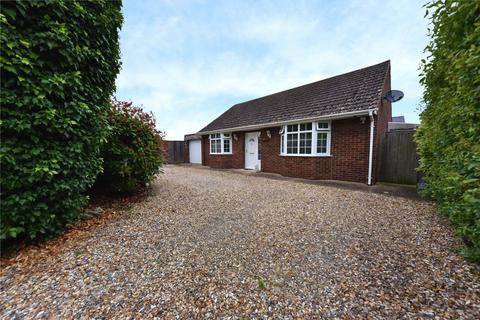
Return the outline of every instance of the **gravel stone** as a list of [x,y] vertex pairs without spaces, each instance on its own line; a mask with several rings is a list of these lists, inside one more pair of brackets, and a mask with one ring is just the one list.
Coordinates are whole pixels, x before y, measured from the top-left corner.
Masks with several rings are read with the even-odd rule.
[[106,223],[96,228],[87,236],[59,252],[40,259],[22,260],[2,268],[0,276],[0,317],[8,319],[35,318],[39,319],[56,318],[132,319],[141,318],[225,318],[369,318],[480,319],[480,272],[478,266],[466,262],[457,252],[461,244],[446,220],[437,214],[434,205],[425,201],[283,180],[184,166],[167,166],[152,188],[152,195]]

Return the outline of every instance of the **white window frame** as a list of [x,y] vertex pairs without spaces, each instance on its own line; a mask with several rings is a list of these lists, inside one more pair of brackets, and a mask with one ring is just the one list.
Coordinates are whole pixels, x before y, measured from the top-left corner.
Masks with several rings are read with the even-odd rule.
[[[331,122],[329,121],[320,121],[315,123],[315,136],[314,141],[315,139],[314,146],[315,150],[314,148],[315,155],[322,156],[330,156],[331,136]],[[318,137],[318,133],[326,133],[327,135],[326,152],[324,153],[318,153],[317,151]],[[321,123],[325,123],[327,124],[327,128],[321,127],[318,125]]]
[[[290,125],[298,125],[298,131],[288,131],[288,125],[283,126],[279,132],[280,136],[280,155],[283,156],[315,157],[327,157],[331,156],[330,150],[331,144],[331,121],[320,121],[316,122],[305,122],[289,124]],[[300,153],[300,133],[311,133],[312,138],[311,145],[311,154],[306,154]],[[327,149],[325,153],[317,153],[317,133],[327,133]],[[297,153],[287,153],[287,134],[297,133]],[[304,130],[300,131],[300,124],[304,124],[307,123],[312,123],[312,130]],[[320,127],[319,123],[326,123],[328,127]]]
[[[231,155],[233,146],[232,139],[232,134],[230,133],[216,133],[214,134],[210,134],[209,137],[209,148],[210,154],[215,155]],[[221,151],[219,152],[212,152],[212,140],[214,140],[221,143]],[[224,147],[224,145],[225,141],[229,141],[230,148],[229,152],[225,152]]]

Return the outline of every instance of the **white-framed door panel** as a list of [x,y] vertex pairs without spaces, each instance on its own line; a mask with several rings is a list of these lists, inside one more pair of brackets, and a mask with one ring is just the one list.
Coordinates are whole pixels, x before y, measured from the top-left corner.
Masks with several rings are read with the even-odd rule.
[[260,132],[249,132],[245,134],[245,169],[260,170],[259,151],[258,144],[259,140]]

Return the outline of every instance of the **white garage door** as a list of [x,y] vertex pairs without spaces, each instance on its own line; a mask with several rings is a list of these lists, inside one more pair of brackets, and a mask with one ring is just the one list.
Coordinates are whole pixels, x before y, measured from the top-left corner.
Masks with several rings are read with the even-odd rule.
[[190,163],[195,163],[200,164],[202,163],[201,150],[201,140],[190,140],[189,143],[189,155]]

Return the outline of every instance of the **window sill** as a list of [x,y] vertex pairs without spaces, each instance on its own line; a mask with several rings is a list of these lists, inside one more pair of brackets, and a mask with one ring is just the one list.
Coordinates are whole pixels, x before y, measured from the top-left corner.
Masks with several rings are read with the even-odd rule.
[[334,155],[328,154],[278,154],[282,157],[331,157]]
[[232,153],[209,153],[209,155],[232,155]]

